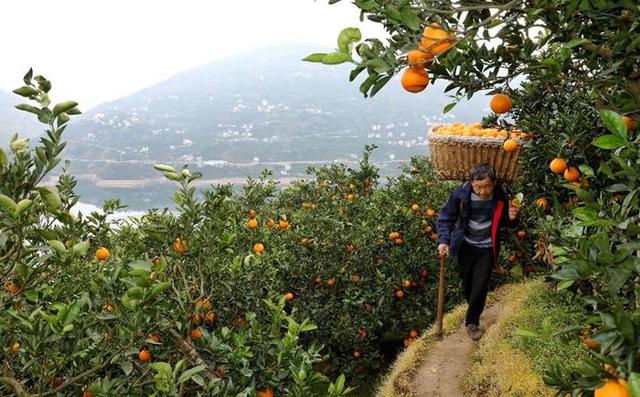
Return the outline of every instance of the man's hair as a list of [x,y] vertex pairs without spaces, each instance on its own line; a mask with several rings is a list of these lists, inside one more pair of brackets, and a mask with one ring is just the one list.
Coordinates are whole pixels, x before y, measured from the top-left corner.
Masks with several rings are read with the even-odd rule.
[[469,173],[469,177],[470,181],[481,180],[487,178],[491,178],[492,181],[496,182],[496,173],[495,168],[491,165],[487,163],[483,163],[477,165],[471,169]]

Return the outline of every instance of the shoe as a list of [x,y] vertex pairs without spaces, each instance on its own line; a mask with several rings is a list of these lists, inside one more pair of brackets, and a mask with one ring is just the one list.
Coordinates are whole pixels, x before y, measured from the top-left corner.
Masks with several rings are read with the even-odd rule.
[[472,324],[468,324],[466,327],[467,333],[470,338],[474,341],[478,341],[483,336],[484,332],[484,331],[479,328],[478,325]]

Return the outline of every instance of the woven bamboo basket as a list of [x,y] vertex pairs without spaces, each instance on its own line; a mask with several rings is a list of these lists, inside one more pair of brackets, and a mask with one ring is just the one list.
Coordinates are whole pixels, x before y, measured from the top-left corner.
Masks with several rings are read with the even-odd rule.
[[503,147],[504,140],[500,138],[472,137],[463,136],[441,135],[433,134],[441,125],[434,125],[428,132],[427,139],[429,144],[430,158],[438,177],[444,180],[468,180],[471,168],[481,163],[489,163],[495,167],[498,180],[507,182],[514,181],[518,177],[520,168],[518,157],[521,150],[520,146],[514,152],[504,152]]

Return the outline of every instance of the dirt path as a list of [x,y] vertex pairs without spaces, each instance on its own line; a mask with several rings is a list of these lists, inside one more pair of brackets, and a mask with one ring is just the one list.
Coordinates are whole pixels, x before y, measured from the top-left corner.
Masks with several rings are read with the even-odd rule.
[[[429,357],[417,371],[414,387],[416,397],[460,397],[464,396],[461,385],[462,378],[470,366],[469,354],[477,347],[477,342],[473,342],[467,335],[464,324],[455,332],[446,337],[429,353]],[[481,328],[486,329],[495,323],[502,309],[503,305],[499,302],[485,309],[481,317]]]

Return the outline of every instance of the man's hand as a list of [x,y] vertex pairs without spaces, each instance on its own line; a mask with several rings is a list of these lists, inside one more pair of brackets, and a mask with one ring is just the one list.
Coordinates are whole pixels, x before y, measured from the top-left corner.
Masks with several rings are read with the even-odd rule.
[[512,221],[518,218],[520,210],[520,208],[516,206],[510,205],[509,208],[509,219]]
[[438,248],[437,249],[440,256],[444,256],[448,255],[449,251],[449,245],[442,243],[438,246]]

